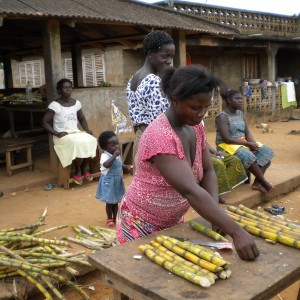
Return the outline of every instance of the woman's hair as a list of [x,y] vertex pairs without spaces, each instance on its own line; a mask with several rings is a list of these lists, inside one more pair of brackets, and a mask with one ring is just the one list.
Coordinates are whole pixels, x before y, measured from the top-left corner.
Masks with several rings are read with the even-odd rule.
[[174,44],[174,42],[171,36],[165,32],[160,30],[156,30],[152,32],[151,32],[144,37],[143,43],[144,51],[145,55],[147,55],[149,50],[152,50],[153,52],[157,52],[161,50],[164,45]]
[[234,95],[242,93],[240,91],[232,89],[227,89],[222,95],[221,93],[222,98],[226,101],[226,103],[230,102],[228,101],[231,100]]
[[99,146],[104,150],[106,150],[107,146],[108,140],[113,137],[117,135],[112,131],[105,131],[101,133],[98,139]]
[[67,79],[68,78],[64,78],[62,79],[61,79],[57,82],[56,89],[59,91],[62,87],[64,83],[70,83],[72,87],[72,83],[71,80]]
[[170,101],[174,98],[179,100],[183,100],[191,97],[194,95],[201,93],[208,93],[213,91],[218,88],[220,81],[217,77],[213,76],[206,68],[201,65],[192,65],[184,67],[177,69],[170,67],[166,68],[162,80],[162,89],[164,93]]

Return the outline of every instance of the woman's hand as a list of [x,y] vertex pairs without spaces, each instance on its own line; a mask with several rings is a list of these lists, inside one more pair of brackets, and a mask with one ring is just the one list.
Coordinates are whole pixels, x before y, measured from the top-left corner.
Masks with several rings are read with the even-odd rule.
[[248,145],[247,145],[250,149],[252,152],[256,152],[259,151],[259,146],[254,142],[248,142]]
[[93,135],[93,131],[89,129],[85,131],[87,132],[87,133],[91,135]]
[[259,251],[256,245],[252,236],[242,228],[237,229],[232,236],[233,242],[235,246],[235,248],[239,256],[242,260],[250,261],[255,259],[259,254]]
[[57,137],[61,138],[69,134],[66,132],[59,132],[57,136]]

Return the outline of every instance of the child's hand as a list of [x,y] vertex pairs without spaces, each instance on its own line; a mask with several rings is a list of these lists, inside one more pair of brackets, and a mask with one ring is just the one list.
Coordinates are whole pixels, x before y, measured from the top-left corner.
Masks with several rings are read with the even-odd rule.
[[116,151],[112,154],[116,157],[120,155],[120,150],[116,150]]
[[123,169],[125,174],[131,174],[132,176],[133,172],[133,166],[131,165],[125,165],[125,168]]

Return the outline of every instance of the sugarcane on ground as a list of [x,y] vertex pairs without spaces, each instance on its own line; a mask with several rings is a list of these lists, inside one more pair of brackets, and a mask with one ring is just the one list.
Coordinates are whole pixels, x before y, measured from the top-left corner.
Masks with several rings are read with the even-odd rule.
[[[7,194],[0,198],[0,229],[34,223],[46,206],[48,209],[48,215],[46,219],[47,228],[65,224],[80,224],[87,227],[90,225],[97,225],[105,227],[105,204],[95,199],[95,194],[98,182],[94,181],[79,187],[72,185],[70,190],[55,188],[50,191],[44,191],[43,187]],[[253,134],[256,139],[273,148],[276,153],[273,163],[282,164],[293,166],[300,166],[300,134],[296,135],[288,134],[293,130],[300,130],[300,121],[291,121],[289,122],[279,122],[269,123],[273,129],[273,133],[262,133],[262,128],[256,128],[256,124],[250,127]],[[79,284],[86,286],[93,286],[95,290],[86,289],[92,300],[108,300],[112,294],[112,290],[101,283],[99,273],[96,271],[85,276],[76,279]],[[298,189],[279,199],[263,204],[269,208],[273,202],[284,206],[288,212],[287,217],[292,220],[300,222],[300,187]],[[299,281],[273,299],[296,300],[296,296],[299,289]],[[80,299],[80,296],[67,288],[63,288],[64,298],[75,300]],[[65,229],[55,232],[55,237],[70,236],[74,236],[74,233],[69,229]],[[186,221],[198,216],[191,208],[186,216]],[[212,146],[214,144],[215,133],[208,133],[208,140]],[[126,186],[130,183],[132,177],[128,175],[124,177]],[[268,178],[268,171],[265,176],[272,182],[272,178]],[[35,296],[34,300],[44,299]],[[83,249],[79,246],[75,246],[74,251],[78,248]],[[53,233],[47,236],[53,236]]]

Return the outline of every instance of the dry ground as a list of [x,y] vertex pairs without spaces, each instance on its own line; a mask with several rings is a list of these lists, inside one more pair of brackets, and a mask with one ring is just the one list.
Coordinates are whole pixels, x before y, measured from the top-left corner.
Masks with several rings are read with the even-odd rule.
[[[47,227],[65,224],[80,224],[84,226],[94,225],[105,226],[105,205],[94,198],[97,185],[96,181],[78,187],[73,185],[70,190],[55,188],[50,191],[44,191],[42,187],[6,194],[0,200],[0,229],[33,223],[46,206],[48,208]],[[300,121],[290,121],[288,122],[277,122],[269,123],[273,129],[273,133],[262,133],[261,129],[251,126],[251,130],[255,138],[263,143],[272,147],[277,154],[272,163],[300,166],[300,135],[293,135],[289,134],[291,130],[300,130]],[[82,284],[95,286],[95,291],[87,291],[94,300],[100,300],[109,299],[112,290],[101,283],[97,272],[94,272],[77,280]],[[284,205],[288,211],[288,218],[300,221],[300,188],[276,201],[276,202]],[[273,299],[296,300],[296,292],[299,288],[299,281],[286,291]],[[76,300],[81,298],[68,289],[64,289],[66,299]],[[54,233],[58,237],[69,235],[74,236],[73,232],[69,229],[65,229]],[[214,133],[208,133],[208,141],[214,146]],[[195,213],[191,209],[187,214],[186,219],[190,219],[196,217]],[[125,176],[126,186],[130,183],[132,177],[129,175]],[[270,206],[269,202],[264,206]],[[31,299],[37,299],[37,296]]]

